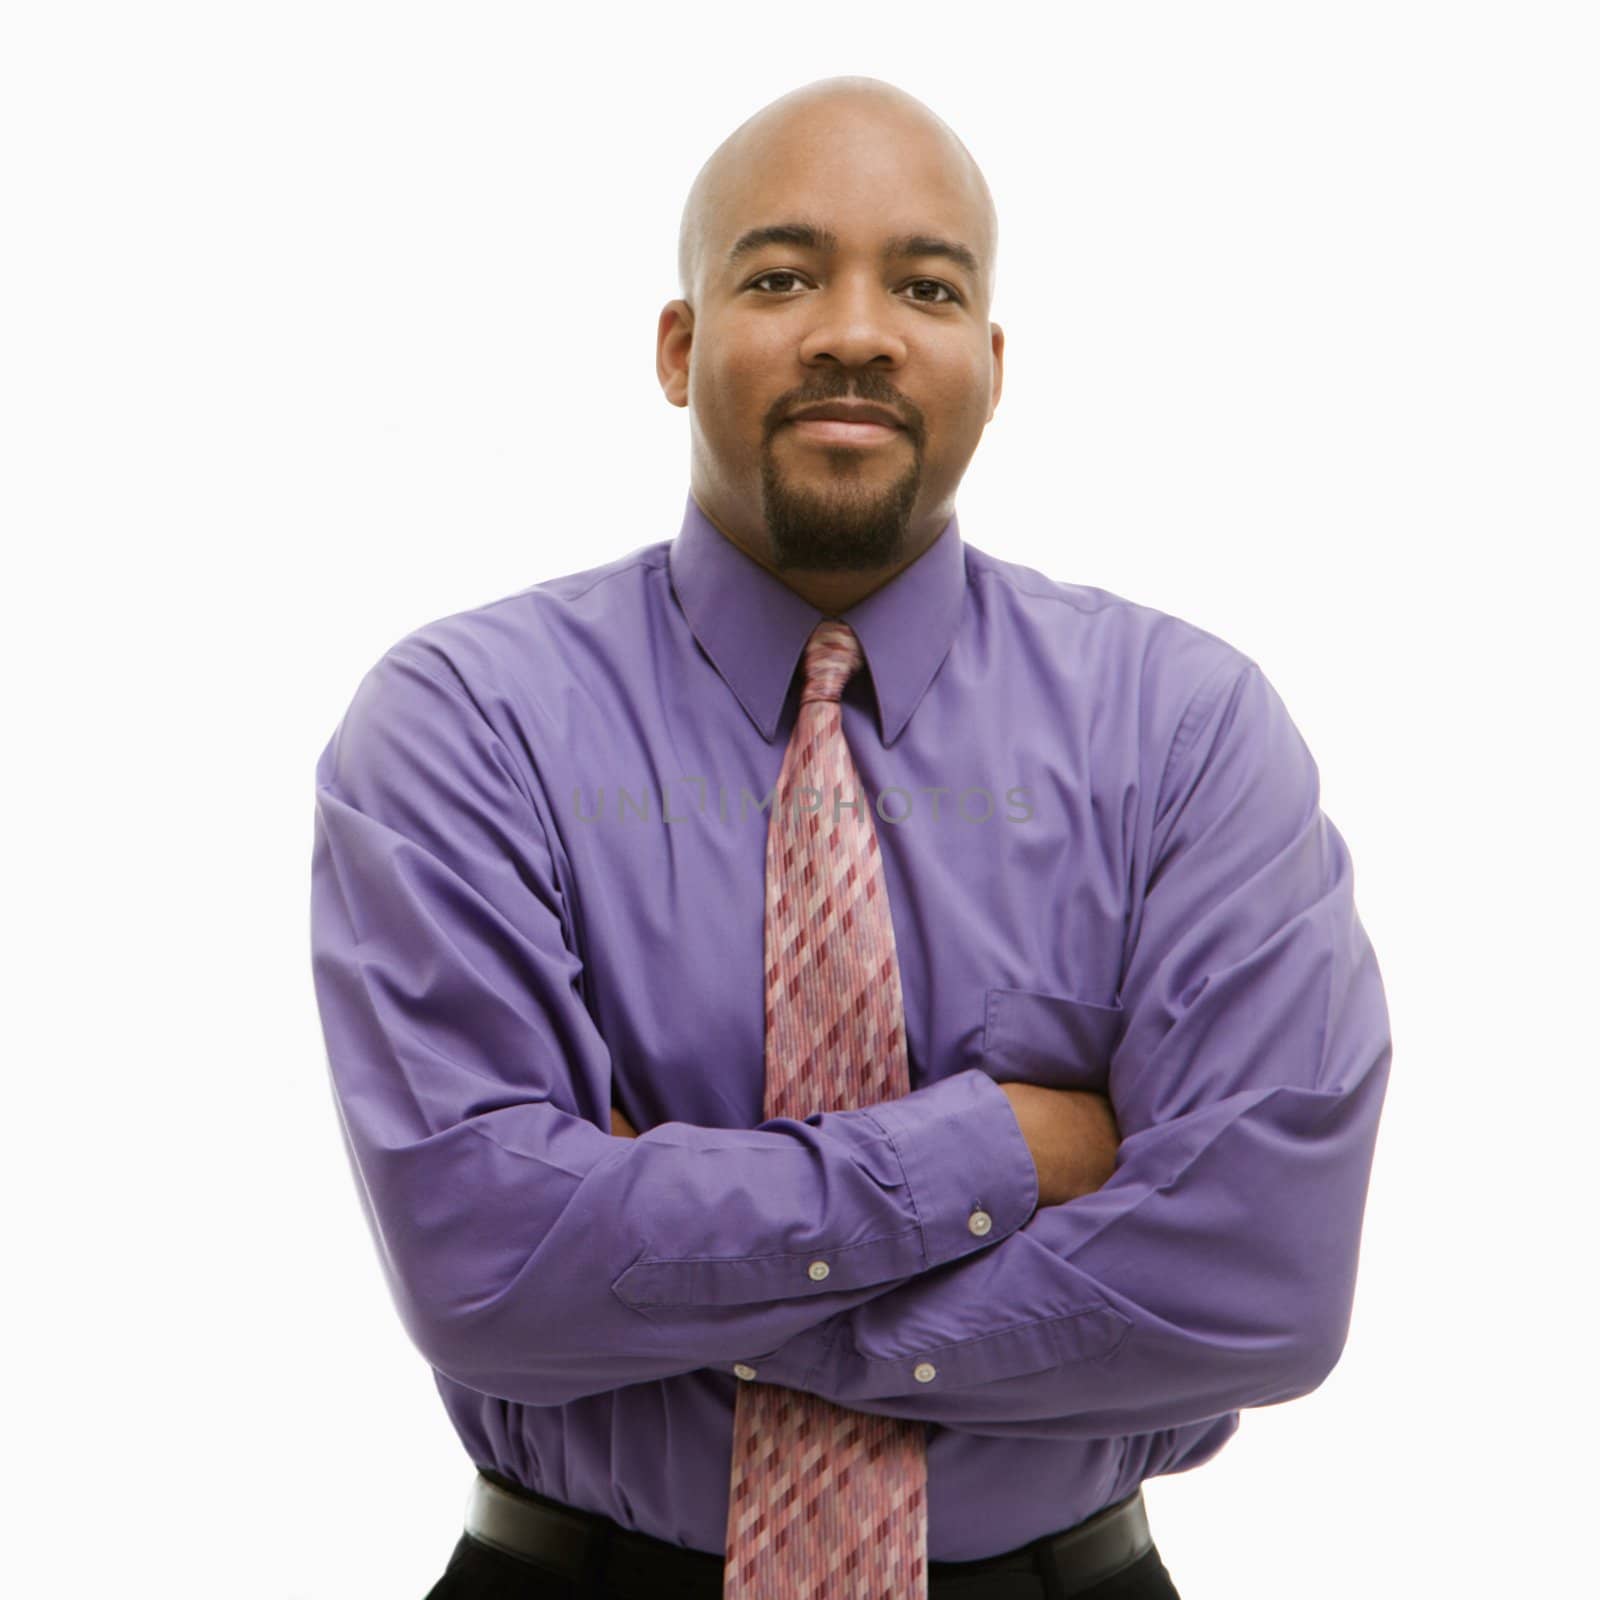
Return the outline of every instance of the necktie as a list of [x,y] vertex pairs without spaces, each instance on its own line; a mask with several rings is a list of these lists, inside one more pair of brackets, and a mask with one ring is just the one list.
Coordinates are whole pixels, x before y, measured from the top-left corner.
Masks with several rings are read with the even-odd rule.
[[[883,869],[873,822],[842,728],[841,692],[864,658],[849,624],[824,618],[804,647],[804,690],[780,771],[767,842],[765,933],[765,1115],[795,1118],[900,1098],[910,1092],[899,970]],[[922,1600],[926,1595],[926,1467],[923,1424],[851,1411],[812,1394],[750,1380],[736,1392],[724,1600]]]

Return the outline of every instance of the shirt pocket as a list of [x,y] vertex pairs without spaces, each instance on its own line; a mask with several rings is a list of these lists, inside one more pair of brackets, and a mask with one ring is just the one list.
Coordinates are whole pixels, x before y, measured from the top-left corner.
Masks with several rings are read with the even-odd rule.
[[1061,994],[1008,987],[990,987],[986,992],[982,1050],[985,1067],[1009,1080],[1034,1082],[1049,1087],[1089,1088],[1104,1092],[1109,1076],[1110,1059],[1122,1034],[1126,1014],[1119,1000],[1099,1002]]

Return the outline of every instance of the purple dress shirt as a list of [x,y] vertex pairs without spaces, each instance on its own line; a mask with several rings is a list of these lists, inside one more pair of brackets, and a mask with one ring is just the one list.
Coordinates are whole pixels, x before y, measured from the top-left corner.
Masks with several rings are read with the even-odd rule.
[[[341,1132],[394,1301],[473,1463],[626,1527],[703,1552],[724,1553],[735,1389],[750,1377],[928,1425],[929,1560],[984,1559],[1080,1521],[1152,1476],[1192,1468],[1221,1449],[1248,1408],[1306,1395],[1333,1369],[1348,1335],[1369,1172],[1392,1051],[1383,981],[1354,905],[1352,859],[1321,807],[1315,760],[1257,663],[1202,628],[1101,589],[1057,581],[964,544],[955,516],[919,560],[847,612],[868,664],[845,688],[842,717],[864,793],[817,800],[874,805],[901,970],[912,1093],[877,1106],[764,1121],[763,872],[774,785],[796,715],[803,645],[821,614],[721,535],[689,496],[677,537],[414,629],[368,671],[318,764],[312,871],[313,971]],[[998,1083],[1016,1080],[1106,1092],[1123,1136],[1114,1175],[1095,1193],[1041,1209],[1030,1151]],[[614,1099],[641,1137],[610,1135]]]

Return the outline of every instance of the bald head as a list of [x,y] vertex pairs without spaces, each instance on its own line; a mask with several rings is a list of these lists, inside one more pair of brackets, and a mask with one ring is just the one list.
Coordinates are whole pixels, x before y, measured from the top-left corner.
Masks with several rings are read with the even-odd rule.
[[764,168],[772,164],[775,152],[825,148],[840,139],[876,139],[914,149],[921,160],[936,162],[970,214],[971,246],[979,258],[985,307],[992,297],[998,238],[997,214],[986,182],[974,158],[952,129],[919,100],[895,86],[871,77],[843,76],[815,81],[779,97],[739,125],[710,155],[692,183],[681,218],[678,246],[679,290],[691,307],[698,307],[711,251],[728,246],[732,219]]

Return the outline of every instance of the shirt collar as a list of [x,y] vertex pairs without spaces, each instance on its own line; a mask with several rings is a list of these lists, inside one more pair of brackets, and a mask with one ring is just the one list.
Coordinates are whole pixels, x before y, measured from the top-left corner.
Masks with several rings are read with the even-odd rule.
[[[677,600],[695,637],[765,740],[773,741],[804,645],[824,612],[810,604],[720,532],[689,493],[681,527],[668,552],[669,575]],[[938,537],[911,565],[841,615],[859,638],[875,696],[880,734],[885,747],[892,745],[906,726],[952,644],[965,596],[965,551],[954,513]]]

